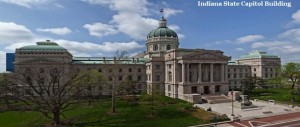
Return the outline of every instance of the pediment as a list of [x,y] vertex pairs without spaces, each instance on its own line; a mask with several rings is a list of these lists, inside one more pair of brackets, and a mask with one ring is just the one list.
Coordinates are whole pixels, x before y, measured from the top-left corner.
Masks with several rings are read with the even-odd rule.
[[231,58],[224,55],[212,52],[208,52],[202,51],[204,52],[198,52],[182,56],[182,59],[187,60],[216,60],[221,61],[219,60],[226,61],[231,60],[229,59]]

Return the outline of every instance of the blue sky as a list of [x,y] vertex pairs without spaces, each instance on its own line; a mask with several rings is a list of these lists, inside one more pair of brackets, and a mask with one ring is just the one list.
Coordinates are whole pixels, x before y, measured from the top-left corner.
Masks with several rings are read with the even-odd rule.
[[[218,49],[223,51],[234,59],[239,58],[240,56],[257,49],[281,56],[283,63],[291,61],[300,62],[300,1],[296,0],[283,0],[292,3],[292,7],[197,7],[198,0],[0,0],[0,42],[0,72],[5,71],[5,52],[13,52],[17,48],[27,45],[35,44],[35,42],[49,39],[58,43],[69,50],[75,56],[112,56],[117,49],[127,50],[130,55],[145,51],[145,42],[146,36],[150,31],[158,26],[158,21],[162,15],[158,11],[164,7],[164,16],[167,18],[169,27],[174,30],[180,35],[180,48],[193,48]],[[223,0],[209,0],[212,2],[221,1]],[[244,0],[249,2],[254,0]]]

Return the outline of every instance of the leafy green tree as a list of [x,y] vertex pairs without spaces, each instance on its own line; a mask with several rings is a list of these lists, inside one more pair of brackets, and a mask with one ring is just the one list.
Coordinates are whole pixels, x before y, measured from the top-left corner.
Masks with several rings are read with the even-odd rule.
[[142,94],[141,95],[139,99],[141,106],[147,111],[145,112],[150,112],[150,116],[153,117],[156,111],[155,109],[156,109],[155,107],[157,106],[159,101],[157,100],[160,98],[160,94],[158,93],[154,93],[154,91],[151,95],[149,94],[144,93]]
[[256,85],[262,82],[262,79],[257,77],[253,77],[251,76],[243,80],[242,81],[241,83],[243,84],[242,88],[243,86],[243,94],[249,95],[247,96],[250,97],[254,88],[259,85]]
[[126,77],[126,79],[120,83],[120,85],[118,87],[118,94],[121,95],[136,95],[138,92],[136,87],[137,81],[134,81],[128,77]]
[[284,78],[281,76],[277,76],[279,77],[270,78],[272,79],[267,80],[266,84],[269,86],[271,86],[277,88],[279,87],[277,86],[282,86],[283,84]]
[[283,64],[282,71],[282,76],[290,80],[292,84],[291,83],[291,88],[294,89],[297,81],[299,80],[300,74],[300,65],[299,63],[295,63],[291,62],[289,63],[288,63],[284,65]]
[[88,99],[88,105],[90,106],[92,102],[93,98],[97,97],[95,96],[100,96],[100,92],[102,91],[102,87],[103,85],[106,81],[107,80],[105,75],[94,69],[95,70],[84,71],[80,72],[80,76],[81,74],[83,78],[77,82],[82,86],[84,90],[82,91],[85,93],[83,93]]

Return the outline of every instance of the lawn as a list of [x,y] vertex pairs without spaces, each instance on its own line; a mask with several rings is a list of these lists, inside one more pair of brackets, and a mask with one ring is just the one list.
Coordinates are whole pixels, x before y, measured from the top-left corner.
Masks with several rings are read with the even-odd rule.
[[295,98],[295,102],[291,102],[291,89],[285,88],[276,88],[278,89],[272,88],[268,88],[270,89],[256,89],[253,91],[251,99],[269,100],[274,100],[282,103],[298,105],[300,104],[300,95],[296,95]]
[[[135,102],[131,102],[123,99],[117,99],[117,114],[111,114],[110,111],[111,102],[109,99],[105,99],[99,100],[90,106],[85,103],[77,104],[72,106],[69,111],[66,112],[63,121],[72,124],[69,126],[78,127],[92,126],[99,127],[164,127],[183,127],[200,124],[209,123],[212,119],[215,114],[201,110],[188,107],[192,105],[188,103],[181,100],[168,98],[169,97],[162,97],[155,102],[154,111],[154,116],[151,116],[151,111],[149,106]],[[40,113],[27,111],[25,112],[18,112],[10,111],[8,112],[0,113],[0,126],[10,127],[29,126],[40,126],[46,124],[50,124],[51,121],[43,117]]]

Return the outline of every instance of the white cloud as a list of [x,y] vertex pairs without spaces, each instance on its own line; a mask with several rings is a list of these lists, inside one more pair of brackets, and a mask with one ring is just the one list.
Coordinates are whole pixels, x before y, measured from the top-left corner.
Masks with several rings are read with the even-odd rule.
[[252,49],[253,47],[254,49],[267,47],[267,48],[276,47],[288,44],[290,44],[290,42],[278,41],[265,41],[263,42],[256,42],[251,45]]
[[296,23],[300,23],[300,10],[299,10],[293,14],[292,13],[292,17],[293,21],[291,22]]
[[56,0],[0,0],[0,2],[4,2],[9,4],[13,4],[24,7],[28,8],[32,8],[30,7],[40,5],[45,5],[50,3]]
[[33,38],[34,38],[34,34],[26,27],[22,25],[17,24],[13,22],[0,22],[0,31],[1,29],[0,36],[0,43],[13,43],[17,41],[24,40],[29,40]]
[[0,73],[5,71],[6,69],[6,52],[0,51],[0,66],[1,64],[0,69]]
[[100,37],[110,35],[117,34],[118,32],[119,31],[115,30],[113,25],[104,24],[99,22],[98,23],[88,24],[84,24],[86,25],[82,26],[88,30],[90,35],[93,36]]
[[[158,20],[151,18],[147,18],[146,16],[150,15],[150,12],[155,12],[151,10],[149,10],[149,6],[153,5],[146,0],[130,0],[130,4],[128,4],[128,1],[122,0],[81,0],[83,1],[90,4],[94,4],[98,5],[107,6],[112,10],[117,12],[118,13],[113,16],[111,21],[112,25],[115,25],[118,31],[124,33],[133,39],[141,40],[145,40],[148,33],[152,30],[158,27]],[[168,16],[178,14],[176,13],[181,13],[181,10],[176,10],[169,8],[168,7],[165,11]],[[184,34],[183,36],[180,37],[184,37]]]
[[236,39],[237,43],[237,44],[241,44],[245,43],[252,42],[264,39],[264,36],[260,35],[248,35],[246,36],[240,37]]
[[294,29],[288,30],[285,32],[279,35],[280,38],[290,40],[296,41],[300,41],[300,28],[296,28],[298,29]]
[[177,10],[169,8],[165,8],[163,11],[163,13],[164,17],[168,18],[170,16],[175,15],[179,13],[183,13],[183,11],[181,10]]
[[58,35],[64,35],[72,33],[72,29],[71,31],[70,29],[66,27],[61,27],[63,28],[40,28],[36,29],[36,31],[41,32],[47,32]]
[[237,48],[234,50],[239,51],[245,51],[245,49],[241,48]]
[[170,25],[169,24],[168,28],[173,30],[177,32],[178,31],[180,30],[180,27],[176,25],[172,25],[174,24]]

